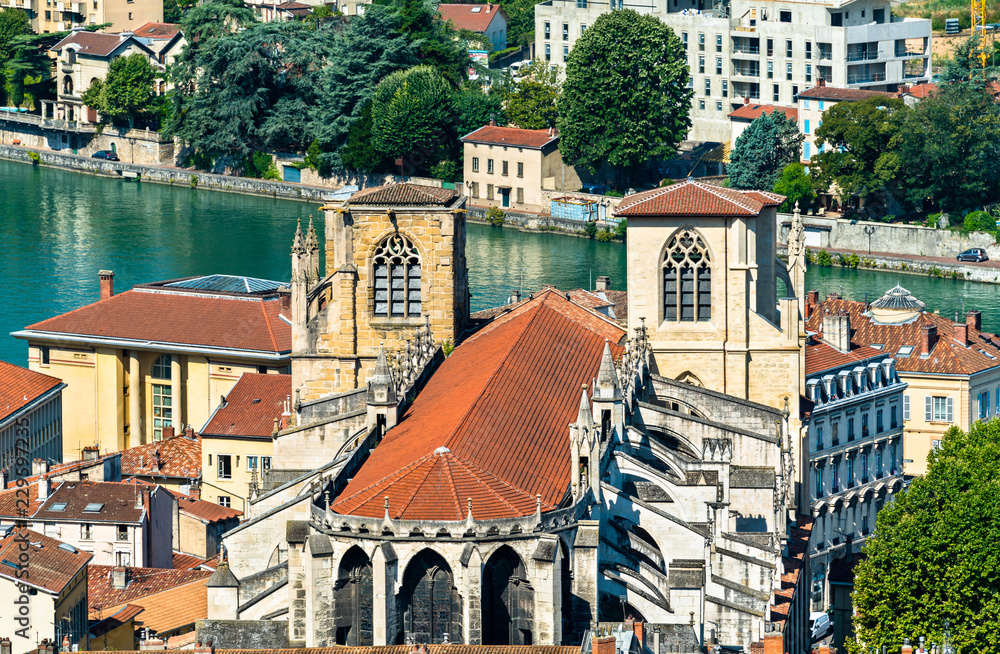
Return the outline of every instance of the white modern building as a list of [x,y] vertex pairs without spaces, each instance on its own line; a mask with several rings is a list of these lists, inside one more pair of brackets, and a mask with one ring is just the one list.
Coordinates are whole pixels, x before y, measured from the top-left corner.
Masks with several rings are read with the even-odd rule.
[[836,0],[826,3],[805,1],[723,0],[713,5],[704,0],[562,0],[547,0],[535,6],[535,34],[536,56],[563,67],[576,40],[600,15],[615,9],[628,9],[657,16],[673,29],[686,45],[694,94],[690,141],[726,142],[729,138],[729,113],[746,102],[795,106],[797,95],[822,79],[832,86],[895,91],[900,85],[930,81],[931,21],[892,16],[888,0]]

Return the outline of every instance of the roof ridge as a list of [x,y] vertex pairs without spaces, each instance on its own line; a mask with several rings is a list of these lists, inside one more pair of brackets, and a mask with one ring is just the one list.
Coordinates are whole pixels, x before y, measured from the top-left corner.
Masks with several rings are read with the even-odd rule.
[[365,493],[383,483],[400,478],[410,471],[423,463],[427,459],[434,456],[433,452],[419,458],[390,475],[379,479],[359,490],[349,496],[335,498],[333,506],[360,497]]
[[[452,494],[455,500],[456,510],[457,516],[462,514],[461,500],[458,495],[458,491],[449,465],[445,465],[444,468]],[[448,454],[452,454],[449,449]]]
[[434,457],[440,455],[433,453],[422,458],[422,460],[429,460],[431,464],[423,475],[423,477],[419,482],[412,490],[409,497],[399,510],[399,515],[402,516],[405,511],[419,494],[422,487],[426,484],[431,472],[438,463],[432,460]]
[[264,302],[260,300],[260,306],[264,322],[267,328],[270,339],[275,352],[279,351],[274,331],[271,324],[271,320]]
[[712,194],[719,198],[737,205],[748,211],[753,211],[759,214],[763,207],[757,208],[741,202],[744,198],[750,197],[742,191],[734,189],[724,189],[736,195],[740,200],[730,197],[720,191],[724,188],[695,181],[689,182],[697,184],[699,188]]
[[[476,479],[479,483],[502,502],[517,513],[517,507],[512,504],[492,487],[481,479],[479,475],[484,475],[489,477],[525,496],[532,497],[530,493],[501,478],[471,461],[457,456],[452,453],[454,458],[465,467],[472,477]],[[472,470],[474,468],[476,472]]]

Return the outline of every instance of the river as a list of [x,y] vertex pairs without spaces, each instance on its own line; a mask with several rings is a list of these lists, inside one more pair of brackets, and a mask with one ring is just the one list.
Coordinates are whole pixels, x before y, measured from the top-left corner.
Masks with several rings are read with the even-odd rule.
[[[30,324],[93,302],[98,296],[97,270],[114,269],[116,293],[134,284],[201,274],[223,273],[286,281],[290,276],[290,246],[296,220],[319,214],[315,204],[127,181],[0,161],[0,293],[8,299],[0,315],[0,360],[26,365],[27,344],[6,334]],[[625,289],[625,246],[610,244],[549,233],[529,233],[469,224],[467,248],[473,311],[502,303],[512,289],[536,290],[546,282],[563,289],[588,287],[597,275],[609,275],[615,289]],[[876,297],[898,282],[945,316],[965,307],[982,309],[985,329],[1000,330],[1000,286],[869,271],[854,271],[835,268],[810,268],[807,285],[824,293],[837,291],[850,298]]]

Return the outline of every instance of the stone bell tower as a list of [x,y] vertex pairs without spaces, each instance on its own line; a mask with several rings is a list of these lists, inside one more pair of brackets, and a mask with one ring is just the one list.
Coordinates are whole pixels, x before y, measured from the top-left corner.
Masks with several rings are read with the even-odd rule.
[[319,245],[311,225],[305,236],[297,231],[292,249],[292,384],[301,402],[361,388],[374,371],[381,345],[390,351],[404,347],[406,339],[429,327],[435,342],[455,341],[461,336],[469,318],[469,296],[465,249],[465,197],[454,190],[403,183],[362,190],[340,205],[324,205],[325,276],[319,275]]

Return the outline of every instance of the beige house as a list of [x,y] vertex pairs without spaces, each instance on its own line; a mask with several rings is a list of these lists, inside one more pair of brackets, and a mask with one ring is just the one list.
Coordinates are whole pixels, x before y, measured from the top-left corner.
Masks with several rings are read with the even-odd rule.
[[897,93],[856,88],[844,88],[828,86],[823,79],[818,79],[816,86],[803,91],[797,97],[797,117],[799,129],[805,138],[802,144],[802,163],[808,163],[813,156],[822,152],[822,148],[815,143],[815,132],[821,125],[824,112],[831,107],[840,102],[854,102],[863,100],[873,97],[900,97]]
[[214,275],[138,285],[116,296],[113,292],[113,272],[101,273],[101,300],[66,314],[37,323],[12,335],[29,341],[29,368],[57,378],[68,384],[63,393],[63,451],[65,460],[80,460],[83,448],[96,445],[103,452],[112,452],[162,439],[164,428],[204,424],[218,404],[244,372],[287,373],[291,347],[288,295],[279,293],[280,282],[222,275]]
[[2,6],[22,8],[27,12],[32,22],[32,29],[38,33],[45,33],[71,30],[75,26],[87,24],[92,25],[110,23],[109,31],[135,30],[147,22],[163,20],[163,0],[143,0],[139,2],[132,0],[6,0]]

